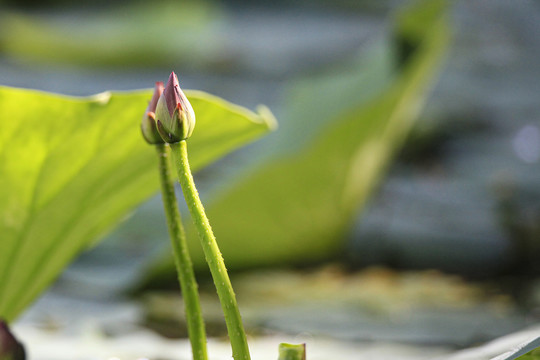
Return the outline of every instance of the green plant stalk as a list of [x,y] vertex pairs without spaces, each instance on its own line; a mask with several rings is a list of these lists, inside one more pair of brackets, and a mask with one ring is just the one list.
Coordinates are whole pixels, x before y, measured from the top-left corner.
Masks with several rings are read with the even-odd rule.
[[246,337],[235,295],[224,262],[223,258],[218,246],[201,201],[192,176],[188,159],[187,144],[185,140],[172,144],[171,145],[174,160],[177,167],[179,181],[187,204],[193,220],[199,234],[206,260],[215,284],[218,296],[221,303],[231,344],[233,356],[234,360],[250,360],[250,355]]
[[207,360],[207,345],[204,321],[202,315],[197,285],[191,260],[187,246],[185,232],[183,228],[175,194],[174,186],[175,180],[171,172],[170,157],[171,151],[168,145],[162,144],[155,145],[159,160],[159,169],[163,203],[167,221],[177,271],[182,293],[184,299],[185,313],[189,336],[194,360]]
[[278,360],[306,360],[306,353],[305,344],[297,344],[299,345],[293,344],[281,343],[279,346],[279,356]]

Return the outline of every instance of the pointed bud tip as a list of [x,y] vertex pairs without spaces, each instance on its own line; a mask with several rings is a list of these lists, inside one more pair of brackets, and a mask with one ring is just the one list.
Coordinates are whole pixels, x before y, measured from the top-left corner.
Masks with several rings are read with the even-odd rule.
[[167,84],[172,83],[172,86],[180,84],[179,83],[178,78],[174,71],[172,71],[169,77]]
[[[178,104],[181,103],[181,99],[182,95],[177,75],[172,71],[168,80],[163,92],[166,102],[168,111],[170,116],[173,117],[174,111],[178,108]],[[180,109],[182,109],[182,105]]]
[[171,72],[170,76],[156,105],[155,115],[156,125],[156,130],[161,136],[164,141],[168,143],[172,143],[187,139],[191,136],[195,123],[195,115],[192,107],[179,85],[178,78],[174,72]]

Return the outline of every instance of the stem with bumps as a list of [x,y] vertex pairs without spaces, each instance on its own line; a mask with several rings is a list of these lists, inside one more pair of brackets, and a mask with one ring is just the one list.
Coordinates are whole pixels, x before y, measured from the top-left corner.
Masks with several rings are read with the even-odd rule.
[[208,360],[205,327],[201,309],[198,288],[190,256],[188,251],[184,229],[182,225],[181,218],[176,199],[174,187],[175,179],[171,173],[170,156],[171,152],[169,146],[165,144],[155,144],[159,161],[159,167],[162,195],[163,201],[176,267],[184,301],[186,321],[194,360]]
[[234,359],[237,360],[250,360],[250,355],[246,337],[235,295],[222,256],[195,186],[189,164],[186,140],[179,141],[181,142],[171,144],[174,160],[177,167],[179,181],[193,221],[199,234],[205,256],[207,262],[216,287],[217,293],[221,303],[230,340]]

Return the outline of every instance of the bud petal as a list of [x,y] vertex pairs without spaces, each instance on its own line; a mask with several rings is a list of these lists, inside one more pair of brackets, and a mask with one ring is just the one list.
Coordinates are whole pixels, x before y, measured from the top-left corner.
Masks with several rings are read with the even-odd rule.
[[195,115],[192,107],[187,98],[180,88],[177,76],[173,71],[157,103],[155,114],[157,122],[157,129],[163,140],[170,143],[177,142],[189,138],[193,131],[195,124]]
[[25,352],[24,348],[21,343],[17,341],[17,340],[10,331],[7,325],[4,321],[0,321],[0,359],[5,360],[25,360]]
[[145,139],[148,143],[153,144],[164,143],[157,129],[155,117],[155,113],[157,104],[159,99],[163,92],[164,86],[162,82],[156,82],[155,87],[154,93],[149,103],[142,120],[141,124],[141,128],[142,134]]

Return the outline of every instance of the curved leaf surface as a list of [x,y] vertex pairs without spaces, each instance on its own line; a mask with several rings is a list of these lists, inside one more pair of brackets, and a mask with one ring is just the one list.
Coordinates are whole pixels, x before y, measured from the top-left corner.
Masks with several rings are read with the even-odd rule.
[[520,345],[514,349],[506,353],[499,355],[491,360],[515,360],[513,359],[522,360],[540,360],[540,337],[537,337]]
[[[154,149],[143,140],[139,128],[142,115],[152,94],[151,90],[120,93],[103,93],[87,98],[75,98],[29,90],[0,87],[0,317],[11,321],[46,288],[75,256],[101,238],[135,207],[158,190],[157,161]],[[258,114],[200,91],[185,91],[197,115],[197,127],[191,140],[192,165],[196,171],[228,152],[262,135],[275,124],[269,111],[265,108]]]

